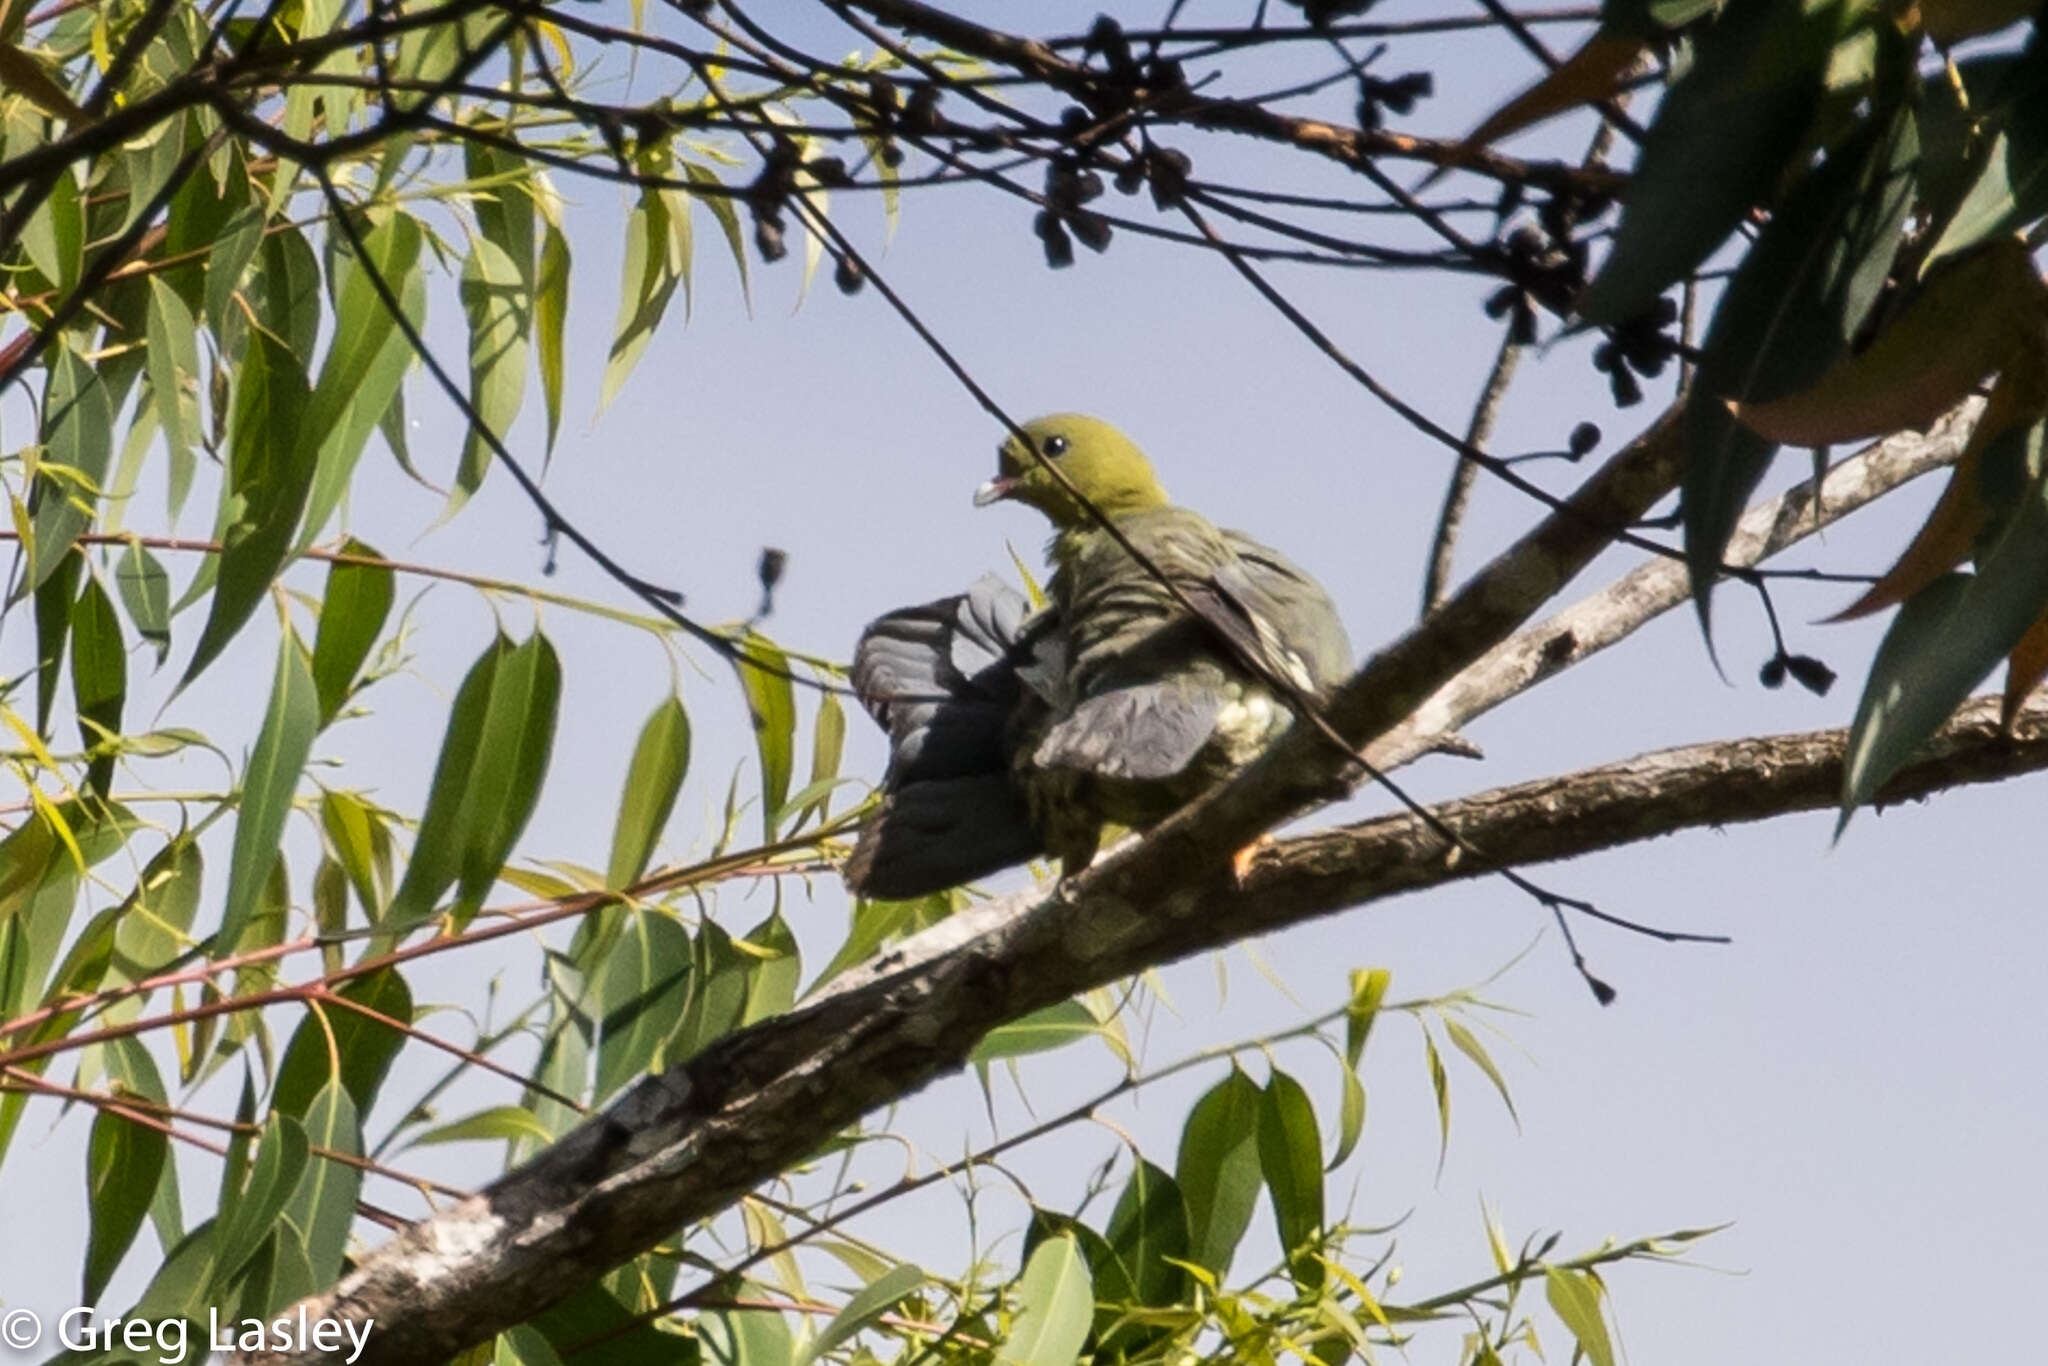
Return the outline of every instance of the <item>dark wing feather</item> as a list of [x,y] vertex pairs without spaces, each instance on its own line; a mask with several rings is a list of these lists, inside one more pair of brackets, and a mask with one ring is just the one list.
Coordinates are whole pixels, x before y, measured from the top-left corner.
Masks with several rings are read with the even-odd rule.
[[1348,676],[1352,663],[1348,638],[1333,602],[1320,584],[1285,556],[1238,532],[1226,530],[1223,534],[1236,557],[1211,575],[1212,585],[1235,611],[1215,614],[1239,623],[1233,641],[1255,648],[1258,656],[1311,695],[1326,692]]
[[1110,688],[1082,700],[1045,732],[1033,756],[1038,767],[1080,769],[1106,778],[1148,781],[1168,779],[1182,772],[1211,737],[1223,700],[1219,687],[1199,680],[1179,677],[1163,681]]
[[1009,773],[1009,734],[1013,715],[1027,695],[1019,670],[1047,647],[1048,633],[1032,627],[1024,598],[992,577],[983,577],[965,593],[888,613],[868,626],[857,645],[850,677],[855,693],[890,737],[890,762],[883,782],[884,800],[865,824],[843,874],[850,888],[863,896],[899,899],[935,892],[1027,860],[1043,849]]
[[894,789],[911,782],[1005,769],[1007,759],[1004,743],[1006,724],[1021,691],[1016,668],[1008,657],[1026,613],[1023,598],[990,576],[961,594],[892,612],[869,624],[856,647],[851,673],[853,690],[890,737],[890,763],[885,785]]
[[863,827],[853,853],[842,871],[848,887],[863,897],[897,900],[923,896],[984,877],[1042,854],[1044,844],[1033,827],[1022,796],[1005,771],[914,782],[888,794]]

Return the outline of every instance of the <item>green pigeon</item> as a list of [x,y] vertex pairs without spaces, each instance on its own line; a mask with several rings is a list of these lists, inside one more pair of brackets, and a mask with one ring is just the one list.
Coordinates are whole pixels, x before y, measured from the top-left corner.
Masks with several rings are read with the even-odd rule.
[[[1027,422],[1022,431],[1074,488],[1070,493],[1014,436],[1001,447],[998,475],[977,490],[977,506],[1010,499],[1041,510],[1054,526],[1047,608],[1028,618],[1022,600],[991,578],[960,595],[887,615],[869,626],[856,651],[853,686],[892,738],[883,803],[864,829],[846,872],[854,891],[881,898],[921,895],[1045,853],[1059,858],[1069,875],[1088,865],[1109,825],[1145,829],[1248,764],[1293,721],[1288,691],[1318,699],[1350,672],[1350,648],[1334,606],[1319,584],[1279,552],[1170,502],[1141,449],[1106,421],[1064,413]],[[1151,563],[1142,564],[1090,514],[1091,505]],[[1242,662],[1249,656],[1290,686],[1279,692]]]

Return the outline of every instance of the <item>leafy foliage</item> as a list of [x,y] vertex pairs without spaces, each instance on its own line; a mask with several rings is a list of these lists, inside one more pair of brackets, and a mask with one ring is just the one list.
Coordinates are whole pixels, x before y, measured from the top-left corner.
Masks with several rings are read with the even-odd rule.
[[[86,1105],[84,1300],[97,1300],[152,1237],[158,1254],[137,1314],[269,1313],[335,1280],[366,1233],[363,1185],[418,1146],[489,1143],[526,1158],[646,1074],[678,1064],[971,903],[968,892],[861,906],[811,982],[782,897],[843,853],[846,724],[831,662],[798,655],[747,622],[709,627],[615,562],[550,503],[517,438],[537,374],[544,468],[564,417],[573,248],[558,180],[622,182],[619,289],[594,402],[600,411],[632,380],[651,339],[697,306],[700,210],[745,296],[802,234],[802,290],[826,258],[848,294],[874,276],[827,211],[872,191],[892,225],[911,186],[983,180],[1017,196],[1052,268],[1139,231],[1256,260],[1453,269],[1484,277],[1518,345],[1546,310],[1566,329],[1594,329],[1618,400],[1685,353],[1683,552],[1703,614],[1735,526],[1782,444],[1822,447],[1927,424],[1990,383],[1987,407],[1942,503],[1856,612],[1898,606],[1851,729],[1843,808],[1871,800],[2003,658],[2008,720],[2048,668],[2048,299],[2034,259],[2048,205],[2048,47],[2028,5],[1926,0],[1906,14],[1862,0],[1609,0],[1570,56],[1455,142],[1383,130],[1432,87],[1354,66],[1356,129],[1207,93],[1185,67],[1268,41],[1262,29],[1208,51],[1168,32],[1141,58],[1114,19],[1072,42],[1028,45],[962,21],[820,61],[676,3],[672,39],[636,5],[628,28],[576,7],[305,3],[264,12],[124,0],[8,10],[0,25],[0,254],[7,304],[0,377],[34,399],[32,436],[0,459],[16,561],[5,605],[35,656],[0,692],[15,800],[0,850],[0,1160],[33,1102]],[[1395,1003],[1381,969],[1359,971],[1347,1005],[1296,1030],[1147,1071],[1128,1040],[1129,997],[1097,992],[1010,1022],[963,1050],[989,1085],[995,1063],[1099,1047],[1128,1071],[1115,1093],[1206,1066],[1172,1156],[1129,1151],[1111,1210],[1037,1208],[1023,1247],[946,1275],[833,1231],[830,1163],[887,1131],[845,1133],[790,1190],[758,1193],[498,1337],[501,1361],[868,1362],[880,1341],[956,1363],[1346,1361],[1453,1322],[1473,1363],[1537,1345],[1532,1287],[1590,1362],[1614,1359],[1604,1267],[1673,1254],[1697,1232],[1555,1257],[1556,1234],[1514,1252],[1489,1220],[1492,1273],[1430,1293],[1395,1284],[1383,1232],[1356,1226],[1333,1192],[1367,1130],[1367,1047],[1399,1016],[1419,1027],[1418,1104],[1450,1144],[1453,1088],[1475,1073],[1514,1110],[1472,996]],[[671,685],[624,754],[559,753],[567,662],[548,631],[570,613],[652,635],[677,660],[725,660],[752,725],[756,772],[688,856],[674,827],[692,756],[692,710]],[[365,460],[387,454],[457,514],[494,477],[534,499],[550,539],[598,555],[635,610],[389,558],[341,531]],[[323,750],[409,660],[402,585],[447,578],[536,621],[496,631],[451,692],[425,800],[392,810]],[[1250,133],[1376,177],[1378,158],[1419,158],[1482,198],[1443,209],[1388,199],[1450,244],[1432,254],[1265,213],[1288,198],[1204,182],[1178,138]],[[544,947],[537,995],[455,1043],[410,980],[414,960],[574,921]],[[1613,106],[1648,77],[1664,82],[1628,170],[1520,161],[1494,145],[1585,106]],[[568,767],[622,784],[603,870],[540,860],[533,814]],[[236,648],[270,661],[247,735],[208,738],[137,705],[150,668],[189,691],[222,686]],[[431,379],[469,422],[459,452],[414,463],[405,407]],[[209,1121],[221,1129],[215,1189],[196,1191],[167,1154]],[[452,1052],[443,1082],[393,1105],[395,1060]],[[451,1118],[432,1105],[448,1086],[487,1075],[499,1100]],[[1700,346],[1668,335],[1675,289],[1711,311]],[[1359,4],[1303,4],[1304,36],[1326,41]],[[798,1248],[854,1278],[829,1300],[805,1283]],[[1156,221],[1106,209],[1105,189],[1149,194]],[[741,933],[719,891],[767,887]],[[168,783],[201,761],[225,766],[217,791]],[[1309,1067],[1313,1039],[1337,1062],[1332,1105]],[[463,340],[455,365],[425,348],[430,320]],[[656,86],[619,105],[608,62]],[[232,1119],[186,1108],[238,1087]],[[529,1070],[494,1056],[530,1038]]]

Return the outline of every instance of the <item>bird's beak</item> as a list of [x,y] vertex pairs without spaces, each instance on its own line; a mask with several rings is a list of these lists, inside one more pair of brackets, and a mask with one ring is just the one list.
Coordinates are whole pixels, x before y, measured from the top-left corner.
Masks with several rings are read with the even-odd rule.
[[997,476],[981,484],[974,493],[973,502],[975,507],[984,507],[1009,497],[1015,492],[1019,482],[1016,476]]

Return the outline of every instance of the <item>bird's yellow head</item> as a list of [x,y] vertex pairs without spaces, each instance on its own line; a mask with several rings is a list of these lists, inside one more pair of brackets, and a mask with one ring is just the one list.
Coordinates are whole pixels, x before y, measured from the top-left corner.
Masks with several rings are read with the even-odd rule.
[[[1127,436],[1099,418],[1078,414],[1058,414],[1027,421],[1022,429],[1041,453],[1063,473],[1083,499],[1111,518],[1167,504],[1168,500],[1144,454]],[[999,475],[981,485],[974,496],[977,507],[1008,498],[1035,507],[1062,531],[1089,525],[1092,520],[1084,506],[1012,435],[999,449]]]

